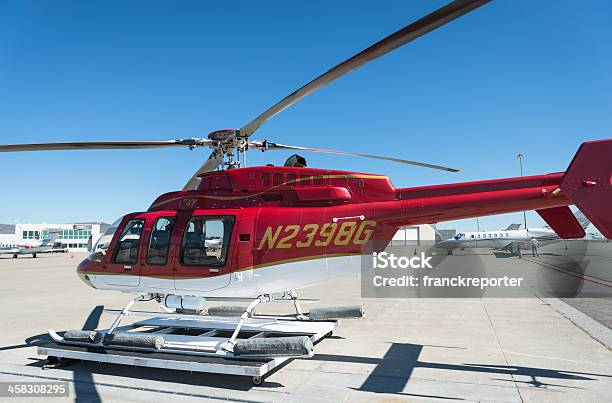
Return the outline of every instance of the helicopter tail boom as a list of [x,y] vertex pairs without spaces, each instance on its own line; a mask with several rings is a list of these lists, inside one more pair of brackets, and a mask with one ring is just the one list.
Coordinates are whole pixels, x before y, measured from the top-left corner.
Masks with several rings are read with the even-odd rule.
[[382,202],[376,209],[377,213],[381,213],[380,221],[399,226],[431,223],[529,210],[551,209],[572,204],[566,195],[557,191],[560,185],[548,182],[554,174],[525,179],[519,178],[510,178],[497,181],[485,181],[454,184],[446,188],[437,186],[432,188],[430,193],[425,188],[411,189],[399,189],[402,195],[398,205],[393,206],[390,202]]
[[[612,202],[612,139],[582,143],[566,172],[532,176],[409,188],[397,189],[399,204],[392,213],[390,204],[387,216],[382,220],[397,226],[430,223],[459,219],[529,210],[534,210],[543,213],[547,222],[554,221],[556,225],[563,217],[567,218],[567,211],[563,207],[575,204],[606,238],[612,239],[612,216],[609,212],[609,207]],[[555,225],[565,235],[579,236],[584,231],[574,231],[575,226]],[[381,205],[377,210],[381,212],[385,210]],[[572,214],[572,222],[576,221]]]

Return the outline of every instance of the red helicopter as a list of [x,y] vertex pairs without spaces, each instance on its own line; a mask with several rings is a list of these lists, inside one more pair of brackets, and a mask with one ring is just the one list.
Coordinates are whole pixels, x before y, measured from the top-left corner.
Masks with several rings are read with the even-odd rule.
[[[260,126],[289,106],[351,71],[485,4],[489,0],[458,0],[448,4],[405,27],[334,67],[281,100],[241,128],[213,131],[208,137],[161,141],[121,141],[6,145],[0,146],[1,152],[52,150],[129,149],[171,147],[209,147],[213,152],[183,189],[159,196],[146,211],[128,214],[97,245],[94,253],[79,264],[77,273],[90,287],[147,295],[158,300],[165,309],[201,310],[209,298],[250,298],[255,301],[247,310],[245,320],[254,305],[264,300],[264,296],[287,296],[297,301],[294,290],[358,271],[361,255],[384,250],[400,226],[422,224],[534,209],[563,238],[583,237],[586,233],[568,207],[574,203],[607,238],[612,238],[612,219],[608,206],[612,199],[612,139],[583,143],[566,172],[532,176],[396,189],[387,176],[307,167],[304,159],[298,155],[291,156],[284,166],[245,167],[247,150],[290,150],[339,154],[372,158],[454,172],[453,168],[395,158],[294,146],[250,139]],[[302,314],[296,302],[298,317]]]

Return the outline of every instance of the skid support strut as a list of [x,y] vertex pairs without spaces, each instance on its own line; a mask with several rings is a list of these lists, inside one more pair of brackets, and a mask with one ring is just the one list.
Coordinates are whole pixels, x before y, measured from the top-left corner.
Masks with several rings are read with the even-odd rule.
[[250,318],[253,316],[253,309],[259,304],[263,302],[270,302],[276,299],[283,298],[288,296],[292,301],[296,311],[296,320],[308,320],[309,318],[305,315],[303,313],[297,294],[294,290],[289,290],[291,291],[274,294],[265,294],[259,296],[249,304],[241,316],[239,321],[230,338],[221,349],[229,352],[233,352],[234,345],[242,327],[246,322]]
[[224,351],[233,352],[233,348],[235,344],[237,338],[243,325],[252,315],[253,310],[259,303],[264,302],[268,302],[273,299],[268,295],[261,295],[249,304],[241,316],[239,321],[230,338],[227,342],[223,347]]
[[304,315],[300,304],[298,296],[295,290],[289,290],[288,294],[292,300],[296,311],[296,319],[301,320],[308,320],[308,317]]
[[138,296],[132,299],[122,310],[114,321],[106,334],[112,334],[119,325],[123,319],[124,317],[129,316],[129,309],[137,302],[142,301],[145,299],[146,295],[138,295]]

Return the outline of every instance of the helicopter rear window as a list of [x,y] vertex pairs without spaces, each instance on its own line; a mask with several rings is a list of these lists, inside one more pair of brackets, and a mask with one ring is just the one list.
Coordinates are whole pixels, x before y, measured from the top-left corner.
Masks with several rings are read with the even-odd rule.
[[235,217],[229,216],[220,217],[200,216],[191,218],[186,227],[182,243],[181,258],[181,263],[185,265],[194,266],[223,266],[227,259],[230,239]]
[[161,217],[156,220],[151,233],[147,255],[147,263],[153,265],[165,265],[167,262],[168,251],[170,244],[175,218],[173,217]]
[[113,263],[130,264],[134,264],[137,262],[140,239],[144,225],[144,219],[135,219],[127,222],[117,244],[117,246],[112,261]]

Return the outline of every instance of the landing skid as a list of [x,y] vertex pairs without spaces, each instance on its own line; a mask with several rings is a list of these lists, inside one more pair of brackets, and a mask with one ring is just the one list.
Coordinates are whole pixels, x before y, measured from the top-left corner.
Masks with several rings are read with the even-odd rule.
[[[210,316],[174,313],[159,313],[128,310],[137,300],[132,301],[119,314],[111,327],[93,332],[67,332],[62,336],[53,331],[49,332],[55,342],[39,346],[37,354],[63,362],[78,360],[158,368],[248,376],[255,385],[261,384],[268,373],[292,358],[308,358],[314,356],[313,345],[332,334],[339,322],[335,319],[312,320],[296,306],[296,315],[286,316],[253,314],[252,308],[258,303],[265,302],[265,297],[260,297],[240,316]],[[122,319],[127,315],[147,318],[125,326],[119,326]]]

